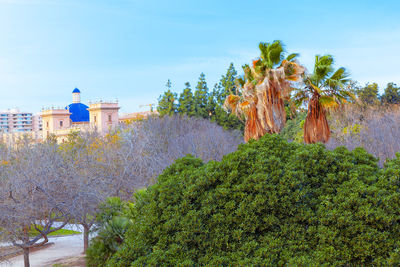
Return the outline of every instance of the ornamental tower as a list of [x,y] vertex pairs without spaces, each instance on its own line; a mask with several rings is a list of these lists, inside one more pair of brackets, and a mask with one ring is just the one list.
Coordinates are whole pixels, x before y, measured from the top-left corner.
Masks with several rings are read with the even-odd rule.
[[80,103],[81,101],[80,94],[80,90],[77,88],[75,88],[72,93],[73,97],[73,103]]
[[111,130],[118,126],[118,111],[120,108],[117,101],[113,102],[105,102],[101,101],[89,105],[88,110],[90,114],[90,125],[96,129],[99,133],[104,134],[108,133]]

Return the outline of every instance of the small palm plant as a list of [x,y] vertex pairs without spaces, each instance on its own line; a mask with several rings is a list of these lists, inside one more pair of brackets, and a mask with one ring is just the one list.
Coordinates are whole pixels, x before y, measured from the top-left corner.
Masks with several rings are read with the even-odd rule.
[[304,103],[308,103],[308,111],[304,126],[304,143],[315,143],[319,142],[326,143],[330,137],[330,130],[327,118],[327,112],[330,110],[336,110],[349,99],[354,98],[354,95],[347,90],[346,85],[350,82],[349,75],[343,67],[336,70],[333,68],[334,58],[330,55],[319,56],[318,54],[315,58],[315,64],[313,73],[304,76],[304,88],[299,89],[294,96],[295,103],[299,106]]
[[225,99],[225,107],[232,110],[235,115],[246,120],[245,127],[244,138],[246,142],[250,139],[257,139],[267,133],[279,133],[284,126],[286,121],[286,114],[284,106],[284,100],[289,98],[293,88],[291,82],[300,81],[305,69],[295,61],[298,54],[291,54],[284,58],[285,53],[283,45],[281,41],[275,41],[271,43],[260,43],[260,57],[252,62],[252,66],[247,65],[243,65],[244,75],[237,80],[237,86],[241,93],[237,95],[231,94]]

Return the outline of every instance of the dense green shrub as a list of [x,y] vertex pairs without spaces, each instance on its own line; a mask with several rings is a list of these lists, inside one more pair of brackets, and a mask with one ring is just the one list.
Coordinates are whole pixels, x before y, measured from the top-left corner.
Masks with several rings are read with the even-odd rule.
[[107,266],[195,266],[200,265],[221,266],[285,266],[318,266],[323,265],[346,266],[399,264],[400,204],[399,190],[400,158],[388,163],[386,170],[379,169],[376,159],[360,148],[351,152],[341,147],[329,152],[321,145],[303,145],[287,142],[277,135],[266,135],[258,141],[253,141],[240,146],[236,152],[227,155],[219,162],[203,164],[201,160],[190,157],[179,159],[159,176],[157,183],[138,195],[132,211],[133,223],[127,232],[125,240],[121,247],[107,262]]

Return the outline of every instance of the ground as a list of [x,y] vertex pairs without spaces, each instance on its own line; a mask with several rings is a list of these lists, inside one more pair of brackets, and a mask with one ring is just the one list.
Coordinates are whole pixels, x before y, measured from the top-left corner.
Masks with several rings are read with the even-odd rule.
[[49,266],[56,267],[84,267],[86,266],[85,261],[85,256],[83,255],[79,255],[81,256],[74,257],[64,258],[51,262]]
[[[31,267],[43,267],[52,266],[55,264],[65,264],[63,265],[58,265],[59,267],[64,266],[72,266],[76,267],[81,266],[85,266],[83,262],[85,257],[82,255],[83,249],[83,234],[68,236],[60,237],[50,237],[48,242],[52,242],[55,244],[45,249],[40,250],[30,253],[30,259]],[[0,263],[0,267],[7,267],[16,266],[14,267],[24,266],[23,261],[23,256],[21,255],[16,257],[12,258],[5,262]]]

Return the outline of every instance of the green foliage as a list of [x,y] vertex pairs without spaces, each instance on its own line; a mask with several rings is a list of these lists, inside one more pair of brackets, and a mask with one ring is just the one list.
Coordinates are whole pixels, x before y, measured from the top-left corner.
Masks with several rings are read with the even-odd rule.
[[306,116],[307,116],[307,112],[306,111],[302,111],[297,114],[294,118],[287,121],[285,126],[282,130],[280,134],[284,139],[290,141],[294,141],[298,143],[303,143],[303,128]]
[[106,202],[101,204],[99,208],[99,211],[96,217],[96,225],[100,227],[101,227],[106,223],[111,220],[115,217],[121,216],[125,216],[129,211],[129,207],[128,209],[127,203],[123,202],[119,197],[109,197],[106,201]]
[[180,94],[178,102],[179,102],[178,109],[179,110],[177,110],[179,114],[185,114],[189,116],[194,116],[195,114],[194,97],[190,87],[190,83],[186,81],[185,86],[186,86],[182,93]]
[[357,93],[357,97],[361,100],[362,103],[367,104],[379,104],[378,93],[378,85],[375,83],[371,83],[373,84],[367,84],[366,86],[359,88],[358,89],[356,93]]
[[384,104],[399,104],[400,102],[400,88],[395,85],[397,84],[392,83],[388,83],[387,87],[385,89],[384,93],[381,97],[381,102]]
[[235,129],[239,130],[243,132],[244,128],[244,123],[237,118],[234,114],[225,111],[222,106],[218,105],[215,108],[215,112],[213,116],[212,115],[211,120],[216,122],[217,124],[221,126],[226,130],[231,130]]
[[259,61],[260,65],[256,65],[256,70],[259,72],[263,72],[267,69],[271,69],[275,66],[279,64],[283,60],[284,52],[284,46],[281,40],[276,40],[271,43],[266,43],[260,42],[259,47],[261,54],[261,61]]
[[206,107],[207,106],[208,96],[208,90],[207,83],[205,79],[205,74],[201,72],[199,79],[196,89],[194,93],[194,105],[195,107],[196,115],[200,117],[206,118],[210,117]]
[[[77,231],[65,229],[61,229],[56,231],[55,231],[48,234],[48,236],[59,236],[72,235],[78,234],[82,233]],[[29,232],[29,236],[34,237],[40,235],[39,231],[31,227],[30,231]],[[41,230],[42,230],[42,227],[40,226],[36,226]],[[54,229],[52,226],[51,229]]]
[[344,127],[342,131],[344,135],[355,135],[359,134],[362,128],[362,125],[358,124],[353,124],[355,125],[350,125],[346,127]]
[[242,121],[232,114],[224,109],[223,106],[226,96],[233,92],[238,94],[235,83],[237,76],[237,72],[234,67],[233,63],[231,63],[225,75],[222,75],[220,82],[216,84],[211,92],[209,91],[204,73],[201,73],[193,95],[189,82],[185,82],[185,87],[177,100],[177,94],[170,91],[170,82],[167,83],[167,91],[159,97],[158,110],[161,115],[171,115],[176,113],[193,117],[199,117],[209,119],[215,122],[227,130],[235,130],[235,129],[243,131],[244,125]]
[[377,167],[377,160],[360,148],[350,151],[342,147],[329,151],[321,145],[304,145],[287,142],[277,135],[266,135],[259,140],[241,145],[237,151],[224,157],[222,161],[203,164],[200,160],[189,156],[178,160],[160,175],[156,184],[137,195],[135,205],[132,209],[132,223],[121,248],[107,261],[106,266],[293,266],[376,266],[400,264],[398,254],[400,243],[398,237],[400,233],[400,196],[398,190],[400,183],[400,155],[382,170]]
[[226,98],[230,93],[237,94],[238,94],[236,86],[235,81],[237,77],[237,72],[235,68],[234,67],[233,63],[231,63],[225,75],[222,75],[218,88],[220,88],[220,89],[217,95],[217,103],[221,106],[223,105]]
[[96,237],[91,240],[91,243],[86,253],[87,266],[103,266],[103,263],[118,250],[124,239],[125,232],[132,223],[132,221],[128,218],[130,215],[130,209],[133,205],[121,201],[121,199],[117,197],[112,197],[107,199],[107,201],[100,206],[100,211],[97,216],[96,224],[98,233]]
[[171,83],[169,79],[166,84],[167,90],[164,94],[159,97],[158,102],[157,110],[161,116],[168,115],[173,115],[177,110],[177,106],[176,102],[177,98],[177,94],[172,92],[171,91]]

